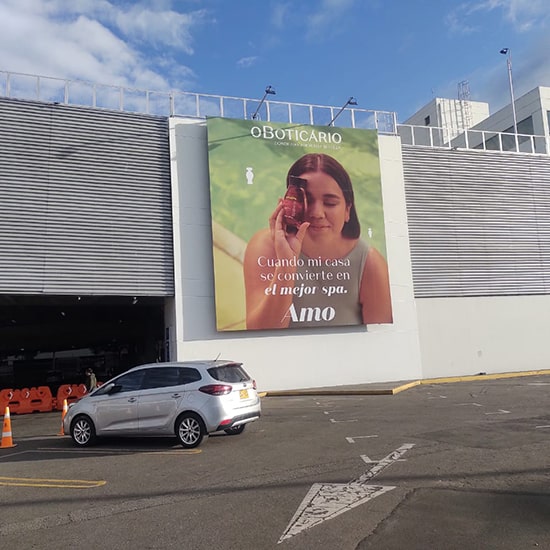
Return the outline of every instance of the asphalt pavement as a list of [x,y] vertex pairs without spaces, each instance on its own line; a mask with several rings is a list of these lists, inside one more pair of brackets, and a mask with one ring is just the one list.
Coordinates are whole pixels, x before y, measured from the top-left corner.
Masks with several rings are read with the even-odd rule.
[[459,380],[405,381],[396,384],[314,389],[282,395],[268,392],[262,399],[263,416],[238,436],[212,435],[195,451],[185,451],[170,438],[108,439],[89,449],[74,449],[68,436],[60,436],[61,412],[11,416],[14,448],[0,448],[0,540],[4,549],[81,548],[225,550],[312,549],[342,550],[463,549],[471,546],[484,550],[550,549],[550,375],[539,372],[527,376],[473,377]]

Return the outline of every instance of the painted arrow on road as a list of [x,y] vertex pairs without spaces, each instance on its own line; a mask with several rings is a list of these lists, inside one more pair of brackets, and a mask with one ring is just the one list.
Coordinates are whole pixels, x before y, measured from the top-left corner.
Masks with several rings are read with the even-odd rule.
[[301,532],[339,515],[395,488],[394,486],[371,485],[367,483],[386,468],[401,458],[401,456],[415,445],[406,443],[402,445],[383,459],[377,462],[373,467],[360,477],[346,484],[314,484],[309,491],[291,520],[288,526],[278,542],[279,543],[296,535]]

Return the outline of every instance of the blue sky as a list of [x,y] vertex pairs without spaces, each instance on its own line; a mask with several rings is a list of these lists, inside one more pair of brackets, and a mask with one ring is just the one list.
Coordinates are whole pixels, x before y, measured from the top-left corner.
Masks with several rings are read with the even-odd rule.
[[356,97],[359,108],[396,111],[401,122],[434,97],[457,97],[459,81],[468,81],[471,99],[488,102],[492,113],[510,101],[506,56],[498,54],[501,48],[510,47],[516,98],[539,85],[550,87],[550,0],[157,0],[139,1],[107,0],[0,0],[0,70],[90,81],[158,91],[176,90],[260,99],[267,84],[276,90],[275,100],[341,107],[350,96]]

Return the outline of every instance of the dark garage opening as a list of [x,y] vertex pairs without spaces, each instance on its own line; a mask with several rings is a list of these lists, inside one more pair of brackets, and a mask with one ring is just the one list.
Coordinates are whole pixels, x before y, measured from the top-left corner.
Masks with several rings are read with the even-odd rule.
[[99,381],[103,381],[138,364],[164,360],[164,298],[150,297],[96,297],[84,296],[58,297],[0,296],[0,388],[28,388],[48,385],[54,395],[60,385],[84,383],[85,377],[84,372],[87,367],[93,367]]

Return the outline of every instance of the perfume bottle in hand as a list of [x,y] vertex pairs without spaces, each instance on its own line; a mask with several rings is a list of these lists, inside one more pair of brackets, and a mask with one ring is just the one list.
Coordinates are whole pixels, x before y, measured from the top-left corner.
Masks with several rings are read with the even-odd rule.
[[306,190],[307,180],[291,175],[288,179],[287,191],[283,199],[283,221],[285,225],[285,231],[288,233],[296,233],[301,224],[305,221],[307,209],[307,205]]

